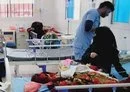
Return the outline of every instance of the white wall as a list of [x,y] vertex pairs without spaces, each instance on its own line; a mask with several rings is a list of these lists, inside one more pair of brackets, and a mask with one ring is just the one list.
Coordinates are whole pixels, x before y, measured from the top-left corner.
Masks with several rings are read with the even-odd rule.
[[[76,29],[80,22],[80,20],[71,20],[70,21],[68,26],[68,21],[69,20],[65,19],[65,0],[55,0],[55,13],[54,13],[56,17],[56,25],[59,31],[61,31],[61,32],[66,34],[68,29],[69,29],[70,32],[68,33],[72,34],[75,34],[76,33]],[[88,4],[87,1],[89,0],[81,0],[80,11],[80,19],[81,19],[85,12],[86,12],[88,8]],[[69,25],[69,28],[68,27]]]
[[66,33],[67,29],[67,21],[65,19],[65,0],[54,0],[55,2],[55,7],[53,8],[55,8],[54,12],[55,20],[55,25],[58,31],[63,32],[61,33]]
[[[56,11],[55,6],[55,0],[34,0],[39,3],[35,3],[38,4],[36,6],[37,8],[37,6],[41,8],[40,17],[40,19],[43,23],[43,25],[53,26],[55,23],[55,19],[56,21],[55,16],[55,9]],[[37,15],[35,18],[38,17]]]
[[130,50],[130,25],[129,27],[130,23],[129,25],[117,24],[111,24],[110,27],[112,30],[116,38],[117,44],[119,49],[124,50]]

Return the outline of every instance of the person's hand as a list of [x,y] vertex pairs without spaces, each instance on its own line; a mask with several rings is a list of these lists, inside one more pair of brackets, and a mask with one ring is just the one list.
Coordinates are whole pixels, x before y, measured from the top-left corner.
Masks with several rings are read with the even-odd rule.
[[94,52],[91,52],[90,55],[91,58],[95,58],[98,54]]
[[95,32],[95,28],[92,28],[91,31],[94,32]]

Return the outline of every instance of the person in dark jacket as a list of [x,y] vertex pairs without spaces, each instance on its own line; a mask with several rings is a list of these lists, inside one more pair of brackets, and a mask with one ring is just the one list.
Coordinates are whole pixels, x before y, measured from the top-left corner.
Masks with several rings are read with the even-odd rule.
[[[122,77],[128,77],[128,74],[127,74],[125,69],[122,66],[119,61],[119,56],[118,58],[119,51],[118,51],[116,42],[115,37],[111,30],[107,27],[103,26],[101,27],[99,27],[95,29],[95,37],[93,38],[93,42],[89,48],[87,49],[82,57],[82,63],[86,64],[87,63],[92,63],[90,64],[95,65],[102,69],[103,71],[110,74],[111,72],[111,70],[112,64],[118,72]],[[96,53],[96,55],[94,54],[92,53]]]

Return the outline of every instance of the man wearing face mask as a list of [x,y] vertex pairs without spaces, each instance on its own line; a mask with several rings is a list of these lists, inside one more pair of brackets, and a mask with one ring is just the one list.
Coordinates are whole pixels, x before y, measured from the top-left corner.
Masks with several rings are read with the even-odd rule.
[[[109,15],[109,13],[114,11],[114,6],[111,2],[107,1],[102,2],[99,6],[98,9],[92,9],[85,13],[85,14],[82,19],[80,24],[77,30],[76,37],[75,35],[73,50],[74,48],[74,55],[75,61],[80,62],[81,62],[82,58],[83,55],[90,45],[93,38],[95,34],[94,30],[96,30],[94,29],[100,26],[100,17],[104,18]],[[91,56],[94,57],[98,54],[95,53],[93,51]]]

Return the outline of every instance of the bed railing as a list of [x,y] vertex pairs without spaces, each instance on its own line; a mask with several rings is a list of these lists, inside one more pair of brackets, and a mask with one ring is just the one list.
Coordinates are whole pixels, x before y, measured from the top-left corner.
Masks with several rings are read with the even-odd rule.
[[[37,50],[41,50],[40,51],[41,56],[42,54],[46,56],[47,59],[45,60],[48,60],[50,56],[51,57],[56,57],[56,53],[57,54],[57,58],[59,58],[59,61],[60,59],[63,55],[64,54],[64,56],[68,56],[69,56],[69,54],[72,59],[73,55],[73,52],[71,51],[71,52],[68,51],[68,55],[67,54],[67,53],[64,53],[63,54],[62,50],[66,48],[71,48],[71,50],[72,50],[73,43],[71,42],[66,43],[68,44],[64,44],[62,41],[62,39],[27,39],[26,41],[28,42],[28,46],[30,49],[34,49],[32,50],[33,52],[31,53],[34,53],[35,59],[35,61],[37,56],[36,53],[37,55]],[[52,53],[48,53],[50,50]],[[49,55],[51,54],[54,53],[52,54],[54,55]],[[57,42],[59,43],[56,43]]]
[[[54,46],[60,47],[69,46],[73,46],[72,42],[66,43],[68,44],[63,44],[62,41],[62,39],[27,39],[25,40],[29,43],[33,43],[28,45],[30,46],[28,47],[56,47]],[[51,44],[54,42],[52,41],[57,41],[61,43],[57,43]],[[48,44],[45,43],[48,42]]]
[[3,92],[11,92],[11,74],[9,62],[7,57],[6,56],[6,47],[5,49],[6,44],[7,43],[3,42],[4,46],[3,50],[4,52],[4,60],[6,73],[5,82],[0,82],[0,86],[1,84],[0,89],[1,91],[0,92],[2,91]]
[[[68,43],[66,44],[62,43],[62,39],[27,39],[28,47],[27,49],[15,49],[9,48],[5,49],[7,50],[7,55],[9,59],[10,63],[11,64],[15,65],[15,70],[14,70],[16,77],[19,73],[18,74],[19,66],[20,65],[30,64],[37,65],[45,65],[45,66],[49,64],[54,65],[59,63],[61,59],[62,60],[63,60],[67,58],[73,58],[73,51],[72,44],[73,46],[72,42],[68,41]],[[55,44],[46,44],[45,45],[46,41],[52,42],[53,41],[57,41],[61,43]],[[52,48],[55,47],[57,48]]]
[[63,90],[68,89],[66,90],[71,89],[87,89],[90,91],[88,92],[92,92],[93,88],[112,88],[113,92],[116,92],[116,89],[119,87],[130,87],[130,83],[118,83],[114,84],[98,84],[84,85],[80,85],[66,86],[56,86],[55,89],[58,90]]
[[[130,85],[130,83],[118,83],[120,84],[116,83],[118,84],[95,84],[91,85],[93,84],[89,85],[80,85],[66,86],[56,86],[55,89],[57,90],[72,89],[84,89],[88,88],[89,90],[89,92],[92,92],[93,88],[112,88],[113,90],[113,92],[116,92],[116,88],[119,87],[129,87]],[[44,41],[51,40],[60,40],[61,42],[61,39],[45,39],[47,40],[42,39],[36,40],[38,39],[27,39],[27,43],[29,41],[33,42],[33,44],[31,44],[30,43],[29,48],[37,49],[37,48],[41,50],[45,48],[43,47],[48,47],[52,46],[50,47],[57,46],[61,48],[65,47],[66,46],[70,46],[71,48],[72,44],[61,44],[63,43],[59,44],[57,44],[51,45],[53,44],[48,45],[44,44]],[[6,92],[5,90],[10,86],[11,82],[11,74],[9,68],[10,70],[9,65],[8,58],[6,56],[6,49],[4,50],[4,54],[5,56],[4,56],[6,68],[7,73],[6,71],[6,82],[2,85],[6,85],[7,83],[7,86],[4,86],[0,87],[0,90],[2,90]],[[48,48],[46,49],[50,49],[52,48]]]

